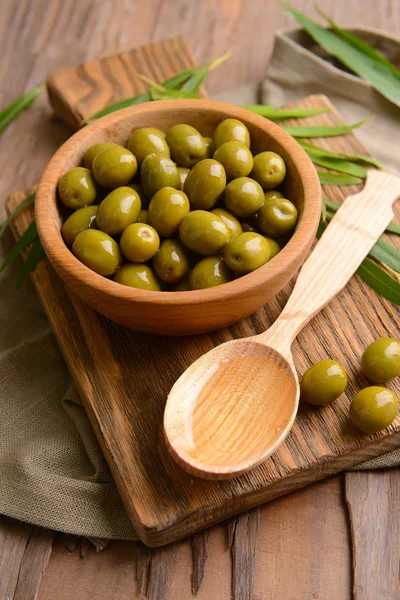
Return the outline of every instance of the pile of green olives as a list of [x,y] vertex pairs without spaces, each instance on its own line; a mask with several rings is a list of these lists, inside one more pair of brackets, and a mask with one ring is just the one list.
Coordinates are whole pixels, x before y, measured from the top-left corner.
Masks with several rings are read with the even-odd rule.
[[[399,400],[392,390],[378,385],[373,385],[365,388],[358,392],[353,399],[350,406],[350,421],[361,431],[367,433],[375,433],[387,427],[393,422],[397,415],[399,407]],[[347,375],[345,369],[338,362],[331,360],[322,360],[309,368],[304,374],[300,386],[301,396],[307,402],[315,406],[324,406],[336,399],[344,392],[347,385]],[[382,383],[400,375],[400,342],[392,338],[380,338],[371,343],[365,350],[361,358],[361,370],[364,375],[373,382]]]
[[155,127],[144,127],[133,131],[126,147],[112,142],[94,144],[87,149],[83,157],[83,165],[69,170],[58,183],[59,200],[72,212],[62,226],[63,239],[82,263],[100,275],[113,278],[118,283],[136,288],[157,291],[175,291],[196,290],[216,286],[254,271],[276,256],[292,234],[298,219],[297,207],[277,189],[283,183],[286,173],[285,163],[279,155],[269,150],[252,155],[250,134],[246,126],[236,119],[224,119],[216,128],[212,138],[205,137],[189,124],[175,124],[165,133]]

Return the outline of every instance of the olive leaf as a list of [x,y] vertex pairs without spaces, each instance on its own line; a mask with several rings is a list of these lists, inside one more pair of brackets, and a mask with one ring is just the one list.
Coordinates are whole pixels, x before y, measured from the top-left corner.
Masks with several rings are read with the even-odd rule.
[[324,157],[309,151],[307,153],[313,162],[315,164],[338,172],[343,173],[357,177],[361,178],[365,178],[367,174],[367,169],[360,165],[353,162],[342,159],[338,159],[329,157]]
[[359,184],[363,181],[360,178],[342,173],[338,173],[317,171],[320,181],[321,185],[334,185],[338,186],[347,185],[354,185]]
[[298,143],[307,151],[309,151],[316,155],[322,156],[328,158],[334,158],[346,160],[357,163],[365,164],[370,165],[378,169],[383,169],[382,165],[375,159],[369,156],[357,155],[346,153],[342,153],[334,152],[325,148],[316,145],[306,141],[302,139],[297,139]]
[[300,108],[286,109],[274,108],[274,106],[257,104],[258,105],[244,105],[241,107],[271,120],[281,120],[291,118],[300,118],[309,117],[328,112],[329,108],[314,109]]
[[44,87],[44,83],[34,89],[24,94],[17,99],[0,112],[0,133],[22,112],[30,106],[39,95]]
[[370,119],[365,119],[361,121],[350,125],[324,126],[283,126],[282,128],[287,132],[294,137],[309,138],[334,137],[344,135],[361,126]]
[[32,221],[24,233],[8,254],[5,260],[0,268],[0,272],[4,270],[13,260],[19,256],[21,252],[27,248],[38,236],[37,228],[35,221]]
[[10,214],[4,223],[0,227],[0,239],[9,225],[20,212],[26,207],[33,203],[35,199],[35,193],[32,193],[19,204]]
[[45,256],[45,252],[38,236],[33,242],[26,260],[23,264],[16,286],[17,292],[21,287],[23,283],[30,273],[35,269],[38,264]]

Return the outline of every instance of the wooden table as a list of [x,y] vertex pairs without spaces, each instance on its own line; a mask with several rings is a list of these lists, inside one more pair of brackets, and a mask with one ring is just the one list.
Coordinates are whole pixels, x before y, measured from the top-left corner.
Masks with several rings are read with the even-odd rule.
[[[175,545],[150,551],[139,543],[114,542],[97,555],[90,543],[0,516],[0,600],[87,600],[124,600],[136,598],[187,600],[198,589],[197,598],[211,600],[346,600],[353,597],[359,600],[399,600],[400,469],[385,471],[339,475],[292,494]],[[186,33],[198,62],[218,56],[229,49],[232,54],[229,65],[210,76],[206,86],[211,94],[262,78],[271,52],[274,30],[292,25],[275,0],[97,0],[77,2],[70,0],[7,0],[2,5],[1,36],[0,106],[4,106],[60,68],[181,33]],[[50,118],[50,109],[43,98],[0,137],[0,152],[3,175],[0,179],[0,219],[6,194],[36,182],[50,155],[69,136],[66,127]],[[320,0],[320,6],[342,24],[378,27],[400,36],[400,2],[396,0]],[[312,13],[312,0],[292,0],[296,7]]]

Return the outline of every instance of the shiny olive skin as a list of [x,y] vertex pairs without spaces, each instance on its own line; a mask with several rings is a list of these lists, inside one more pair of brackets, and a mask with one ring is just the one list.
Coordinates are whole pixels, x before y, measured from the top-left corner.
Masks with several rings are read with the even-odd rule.
[[154,228],[147,224],[139,223],[135,223],[128,226],[122,233],[120,241],[120,248],[124,256],[130,261],[134,263],[140,263],[148,261],[155,255],[159,248],[160,243],[160,239],[158,234]]
[[184,245],[198,254],[207,256],[218,254],[224,247],[230,237],[229,229],[219,217],[209,212],[201,210],[196,210],[189,213],[183,220],[179,229],[179,235],[181,240]]
[[140,198],[136,191],[128,186],[122,186],[110,192],[100,204],[96,219],[98,228],[110,235],[118,235],[122,233],[126,227],[136,222],[139,216],[141,208],[141,203]]
[[151,199],[157,191],[164,187],[171,187],[179,190],[181,187],[181,182],[179,173],[176,164],[169,158],[160,154],[146,156],[141,167],[141,185],[145,194]]
[[304,374],[300,386],[301,397],[310,404],[317,406],[324,406],[336,399],[343,393],[347,385],[347,375],[345,370],[338,362],[331,360],[323,360],[311,366]]
[[190,170],[189,168],[179,166],[177,167],[180,178],[181,184],[181,188],[180,188],[183,192],[184,188],[184,184],[188,174],[189,174]]
[[138,129],[131,134],[127,147],[135,156],[140,167],[144,159],[151,154],[162,154],[170,158],[170,151],[165,139],[163,132],[156,128],[150,127],[144,127],[139,129]]
[[380,338],[369,345],[365,350],[361,359],[361,369],[366,377],[375,382],[384,382],[400,375],[400,342],[392,338]]
[[208,158],[212,158],[213,156],[214,151],[212,138],[208,137],[203,137],[203,140],[206,146],[206,151],[204,157],[204,159]]
[[249,217],[257,213],[264,204],[264,193],[260,185],[253,179],[246,177],[239,177],[230,182],[226,187],[224,197],[225,204],[228,210],[232,212],[236,217],[243,218]]
[[129,187],[136,191],[139,196],[140,197],[142,210],[147,209],[149,204],[149,200],[147,196],[145,194],[141,185],[137,183],[131,183],[127,186]]
[[243,144],[237,141],[230,141],[221,145],[214,153],[213,158],[222,164],[225,170],[226,174],[228,180],[249,175],[253,168],[253,157],[249,149]]
[[114,189],[118,187],[125,186],[132,180],[137,171],[137,161],[135,156],[127,149],[121,146],[115,145],[116,146],[104,150],[95,156],[92,166],[94,178],[102,186],[109,189]]
[[59,196],[63,204],[69,208],[74,210],[88,206],[95,202],[97,193],[96,186],[92,173],[89,169],[81,167],[76,167],[65,173],[59,182],[58,187]]
[[204,159],[199,162],[192,168],[185,181],[184,190],[190,201],[191,208],[195,210],[199,209],[204,210],[208,210],[212,208],[224,191],[226,184],[226,176],[224,167],[220,163],[213,159]]
[[257,233],[249,232],[245,232],[228,241],[224,249],[224,258],[229,268],[236,273],[241,275],[249,273],[260,267],[268,261],[270,257],[269,245],[263,236]]
[[153,271],[150,266],[143,264],[137,264],[127,263],[122,265],[113,278],[115,282],[134,288],[150,291],[161,291],[161,287]]
[[228,229],[230,235],[230,239],[242,233],[242,227],[240,223],[233,214],[224,209],[220,208],[215,208],[210,212],[220,218],[224,222]]
[[277,198],[264,203],[258,213],[258,228],[268,236],[274,238],[287,235],[292,232],[296,226],[298,215],[297,209],[292,202],[284,198]]
[[264,236],[269,246],[270,252],[270,256],[269,261],[273,258],[280,252],[281,248],[278,242],[275,240],[266,236]]
[[216,129],[213,136],[213,145],[215,150],[227,142],[234,141],[240,142],[250,149],[250,135],[248,129],[243,123],[236,119],[228,118],[221,122]]
[[164,187],[157,192],[153,197],[150,203],[148,211],[148,222],[158,233],[161,237],[172,237],[177,231],[183,219],[190,211],[190,206],[188,198],[186,194],[180,190],[177,190],[171,187]]
[[177,283],[189,272],[189,263],[186,251],[182,244],[177,239],[167,239],[162,242],[158,252],[153,259],[153,267],[158,277],[163,281],[169,283]]
[[227,266],[223,258],[219,256],[211,256],[202,259],[195,265],[190,275],[190,289],[195,290],[203,289],[216,286],[231,281],[233,278],[233,274]]
[[394,392],[386,388],[378,386],[371,386],[360,391],[354,398],[350,407],[350,418],[356,428],[365,433],[375,433],[387,427],[393,422],[397,415],[399,406],[399,402]]
[[254,167],[251,176],[260,183],[264,190],[270,190],[280,185],[284,179],[286,174],[286,167],[282,158],[277,154],[273,152],[262,152],[254,156]]
[[170,149],[171,157],[175,162],[181,166],[187,167],[191,167],[204,158],[206,153],[206,144],[200,133],[192,126],[184,124],[178,124],[171,127],[167,133],[166,137],[166,141]]
[[283,196],[283,194],[277,190],[269,190],[264,193],[265,202],[278,198],[282,198]]
[[139,216],[137,222],[140,223],[144,223],[148,224],[148,210],[146,209],[140,211]]
[[112,142],[105,142],[103,143],[98,143],[91,146],[87,149],[84,155],[83,162],[85,167],[91,170],[94,158],[101,152],[105,150],[119,145]]
[[122,262],[122,256],[118,244],[107,234],[99,230],[91,229],[86,229],[77,235],[72,247],[73,254],[85,265],[100,275],[107,277],[113,275]]
[[90,206],[79,209],[72,213],[64,223],[62,227],[62,234],[65,241],[68,245],[72,245],[76,237],[80,232],[90,228],[97,229],[96,218],[98,209],[97,205]]

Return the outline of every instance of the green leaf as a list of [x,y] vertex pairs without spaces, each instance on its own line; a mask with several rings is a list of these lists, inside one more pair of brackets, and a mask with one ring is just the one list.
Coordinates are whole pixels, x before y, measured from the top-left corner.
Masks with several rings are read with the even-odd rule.
[[172,90],[166,89],[163,91],[161,91],[156,88],[152,87],[150,90],[150,95],[152,100],[157,100],[180,99],[196,99],[203,98],[199,95],[191,92],[180,90]]
[[256,105],[244,105],[241,107],[271,120],[280,120],[290,118],[301,118],[315,116],[329,111],[329,108],[315,109],[300,108],[284,109],[275,108],[269,105],[263,105],[260,104]]
[[41,244],[40,240],[37,236],[32,245],[29,253],[26,260],[23,264],[16,286],[17,291],[20,289],[23,283],[29,274],[35,269],[38,264],[45,256],[45,252]]
[[327,172],[317,171],[320,181],[322,185],[334,185],[338,186],[347,185],[359,184],[363,181],[360,178],[340,173]]
[[340,136],[349,133],[354,129],[359,127],[369,120],[365,119],[361,121],[350,125],[326,126],[284,126],[283,129],[294,137],[316,138]]
[[[365,258],[356,272],[364,282],[376,292],[395,304],[400,305],[400,282],[393,278],[381,267],[368,258]],[[320,238],[328,225],[328,224],[321,221],[316,234],[318,239]]]
[[0,268],[0,272],[4,270],[13,260],[19,256],[21,252],[35,240],[38,236],[37,229],[35,221],[32,222],[24,233],[8,254],[5,260]]
[[324,157],[321,155],[315,154],[307,150],[308,155],[315,164],[338,172],[348,174],[356,177],[365,178],[367,174],[367,169],[364,167],[353,162],[342,159],[338,159],[329,157]]
[[345,153],[341,153],[333,152],[329,150],[308,142],[301,139],[297,139],[298,143],[307,151],[323,156],[347,160],[358,163],[370,165],[378,169],[383,169],[382,165],[375,159],[368,156],[356,155]]
[[338,27],[333,21],[324,15],[331,25],[332,30],[323,28],[317,23],[303,14],[297,11],[287,3],[283,3],[284,7],[301,26],[307,31],[310,36],[330,54],[334,56],[359,76],[367,81],[375,88],[395,104],[400,105],[400,72],[375,50],[363,41]]
[[11,104],[0,112],[0,133],[22,112],[30,106],[38,96],[44,88],[44,84],[43,84],[28,92],[24,94]]
[[317,7],[319,14],[328,21],[333,31],[347,47],[340,48],[336,48],[337,54],[335,56],[362,78],[369,82],[374,88],[396,105],[400,106],[400,71],[390,61],[374,48],[358,37],[343,29]]
[[369,255],[398,273],[400,273],[400,251],[381,239],[379,239],[373,247],[369,253]]
[[400,306],[400,283],[392,277],[378,265],[366,257],[356,272],[365,283],[374,290],[388,300]]
[[21,202],[10,214],[4,223],[0,227],[0,239],[9,225],[20,212],[26,207],[34,202],[35,198],[35,192]]
[[217,67],[230,57],[230,53],[226,53],[226,54],[214,60],[199,68],[196,72],[192,74],[190,78],[182,85],[180,89],[184,91],[191,92],[197,92],[205,80],[210,71]]
[[392,234],[400,235],[400,226],[392,222],[392,223],[388,224],[390,225],[386,228],[386,232],[389,233],[394,233]]

